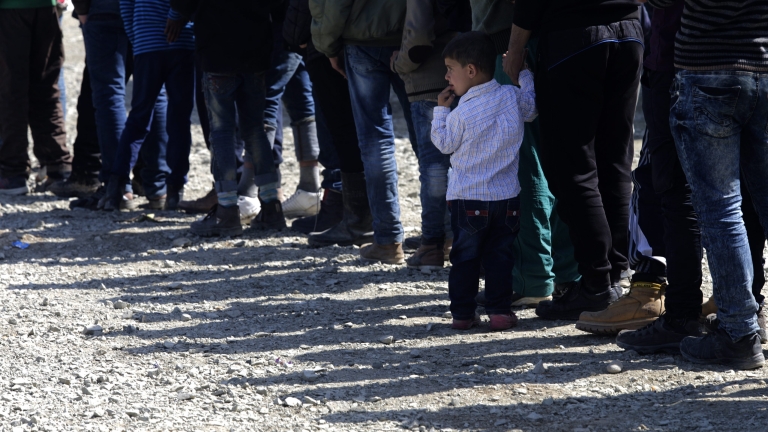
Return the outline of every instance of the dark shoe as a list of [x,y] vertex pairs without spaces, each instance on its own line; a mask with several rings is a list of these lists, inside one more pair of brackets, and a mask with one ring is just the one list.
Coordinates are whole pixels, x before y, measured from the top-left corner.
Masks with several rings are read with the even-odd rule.
[[643,327],[659,318],[664,311],[664,291],[666,285],[647,282],[633,281],[629,293],[610,305],[603,311],[582,313],[576,325],[577,329],[587,332],[598,334],[616,334],[623,330],[635,330]]
[[[757,312],[757,318],[759,329],[757,333],[760,338],[761,345],[768,342],[766,325],[767,317],[766,318],[767,313],[761,304]],[[700,322],[704,325],[708,332],[713,332],[717,331],[720,322],[715,313],[700,318]]]
[[651,354],[659,352],[666,352],[672,354],[680,354],[680,344],[684,338],[691,336],[697,337],[703,335],[701,326],[697,320],[681,318],[675,319],[666,314],[638,330],[624,330],[619,333],[616,339],[616,344],[626,350],[633,350],[640,354]]
[[179,202],[183,201],[184,189],[184,185],[178,186],[169,184],[167,187],[167,197],[165,201],[164,210],[168,210],[173,211],[179,209]]
[[207,213],[218,203],[217,195],[215,189],[211,189],[205,196],[192,201],[179,201],[177,208],[190,214]]
[[100,186],[94,193],[89,196],[81,198],[74,200],[69,203],[69,209],[79,208],[83,208],[91,210],[99,210],[99,203],[101,202],[103,208],[103,200],[106,195],[106,189],[104,186]]
[[758,334],[760,338],[760,342],[763,344],[768,343],[768,333],[766,327],[768,319],[768,314],[762,305],[760,306],[757,313],[758,324],[760,328],[758,331]]
[[407,266],[410,268],[414,268],[422,270],[441,270],[444,266],[445,258],[445,254],[442,246],[436,245],[422,245],[415,253],[406,260]]
[[554,289],[552,295],[553,299],[557,299],[561,297],[572,287],[578,284],[578,281],[572,281],[570,282],[555,284]]
[[479,315],[475,315],[474,319],[462,320],[453,319],[451,328],[458,330],[468,330],[481,324],[481,319]]
[[413,237],[408,237],[404,239],[403,246],[404,250],[417,250],[421,245],[421,236],[411,236]]
[[318,215],[310,216],[294,220],[291,226],[291,230],[306,234],[325,231],[340,223],[343,218],[344,210],[343,196],[341,192],[333,191],[335,190],[326,189]]
[[593,312],[602,310],[606,308],[618,298],[616,290],[612,287],[602,292],[594,294],[585,292],[580,282],[566,291],[562,297],[551,301],[546,301],[540,302],[536,309],[536,314],[543,319],[558,320],[578,320],[581,312]]
[[344,211],[342,221],[326,231],[309,234],[308,242],[311,247],[319,247],[330,246],[335,244],[341,246],[360,245],[371,243],[373,239],[372,217],[368,201],[365,178],[364,173],[341,173]]
[[237,206],[227,207],[216,205],[204,218],[191,224],[190,229],[191,232],[202,237],[221,236],[225,237],[227,236],[231,237],[241,235],[243,230],[240,220],[239,209]]
[[17,176],[15,177],[0,177],[0,195],[24,195],[30,192],[27,184],[27,180],[25,176]]
[[[543,301],[553,300],[551,296],[543,297],[527,297],[515,292],[512,296],[512,300],[511,307],[525,307],[536,306]],[[485,306],[487,301],[485,295],[485,290],[481,290],[477,295],[475,299],[476,303],[481,306]]]
[[280,201],[277,200],[269,203],[262,203],[261,211],[251,222],[251,228],[258,230],[281,230],[287,227]]
[[374,243],[361,247],[360,252],[361,260],[365,262],[379,262],[387,264],[400,264],[404,263],[404,255],[401,243],[394,243],[385,245],[381,245],[374,242]]
[[135,210],[138,206],[136,201],[131,193],[125,193],[125,187],[127,183],[127,179],[121,179],[119,176],[112,175],[109,180],[106,189],[106,194],[103,209],[105,211],[117,211],[115,210],[126,211]]
[[95,178],[81,176],[75,173],[66,179],[56,181],[47,187],[47,191],[51,192],[58,197],[67,198],[75,197],[78,198],[84,198],[94,194],[100,186],[100,182]]
[[694,363],[703,364],[719,364],[742,370],[748,370],[762,367],[765,361],[759,336],[755,333],[741,338],[737,341],[733,341],[729,335],[722,328],[712,333],[708,333],[702,337],[687,337],[680,343],[680,352],[685,359]]

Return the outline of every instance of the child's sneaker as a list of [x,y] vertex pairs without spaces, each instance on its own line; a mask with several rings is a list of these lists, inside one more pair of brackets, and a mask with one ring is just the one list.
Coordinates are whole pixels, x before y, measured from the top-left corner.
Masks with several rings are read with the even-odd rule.
[[490,321],[490,331],[500,331],[509,329],[516,326],[518,319],[514,313],[504,314],[506,315],[498,314],[489,315]]
[[474,319],[462,320],[453,319],[452,325],[452,329],[461,330],[468,330],[481,324],[481,320],[479,315],[475,315]]

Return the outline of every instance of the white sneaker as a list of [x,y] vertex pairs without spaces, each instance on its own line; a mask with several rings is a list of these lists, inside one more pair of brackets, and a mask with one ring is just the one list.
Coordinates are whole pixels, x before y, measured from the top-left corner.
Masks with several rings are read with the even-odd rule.
[[257,196],[253,198],[245,196],[238,196],[238,204],[241,223],[245,224],[249,224],[254,217],[256,217],[261,210],[261,205]]
[[311,216],[318,214],[321,205],[322,195],[322,191],[314,193],[305,191],[298,188],[295,193],[285,201],[282,203],[283,213],[286,218],[295,218]]

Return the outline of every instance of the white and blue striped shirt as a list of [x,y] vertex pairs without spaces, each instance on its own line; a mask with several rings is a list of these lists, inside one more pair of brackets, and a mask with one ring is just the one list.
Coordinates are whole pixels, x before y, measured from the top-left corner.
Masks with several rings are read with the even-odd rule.
[[126,33],[133,47],[134,55],[155,51],[180,49],[195,50],[192,22],[187,22],[176,41],[170,44],[166,40],[165,29],[167,19],[180,20],[181,16],[170,8],[170,0],[120,0],[121,15],[123,20]]
[[447,200],[460,199],[486,201],[498,201],[516,197],[521,192],[518,178],[519,152],[524,132],[524,123],[534,120],[537,115],[532,72],[525,70],[520,73],[520,88],[510,85],[501,85],[494,80],[471,88],[460,100],[457,108],[451,112],[450,108],[438,106],[434,108],[431,136],[433,144],[444,154],[451,154],[452,175],[449,180]]

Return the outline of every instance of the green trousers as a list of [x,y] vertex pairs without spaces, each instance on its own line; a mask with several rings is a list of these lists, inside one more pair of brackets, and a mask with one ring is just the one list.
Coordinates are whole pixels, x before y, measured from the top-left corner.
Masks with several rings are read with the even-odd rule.
[[[538,153],[539,123],[537,119],[525,125],[525,133],[520,151],[518,179],[521,187],[520,200],[520,230],[514,246],[515,265],[513,271],[513,288],[515,292],[527,297],[543,297],[551,295],[555,284],[573,281],[580,279],[568,228],[557,215],[555,197],[550,193],[541,165]],[[502,68],[502,55],[497,57],[494,79],[502,85],[513,84]],[[536,39],[528,43],[528,64],[535,73],[535,57]]]

